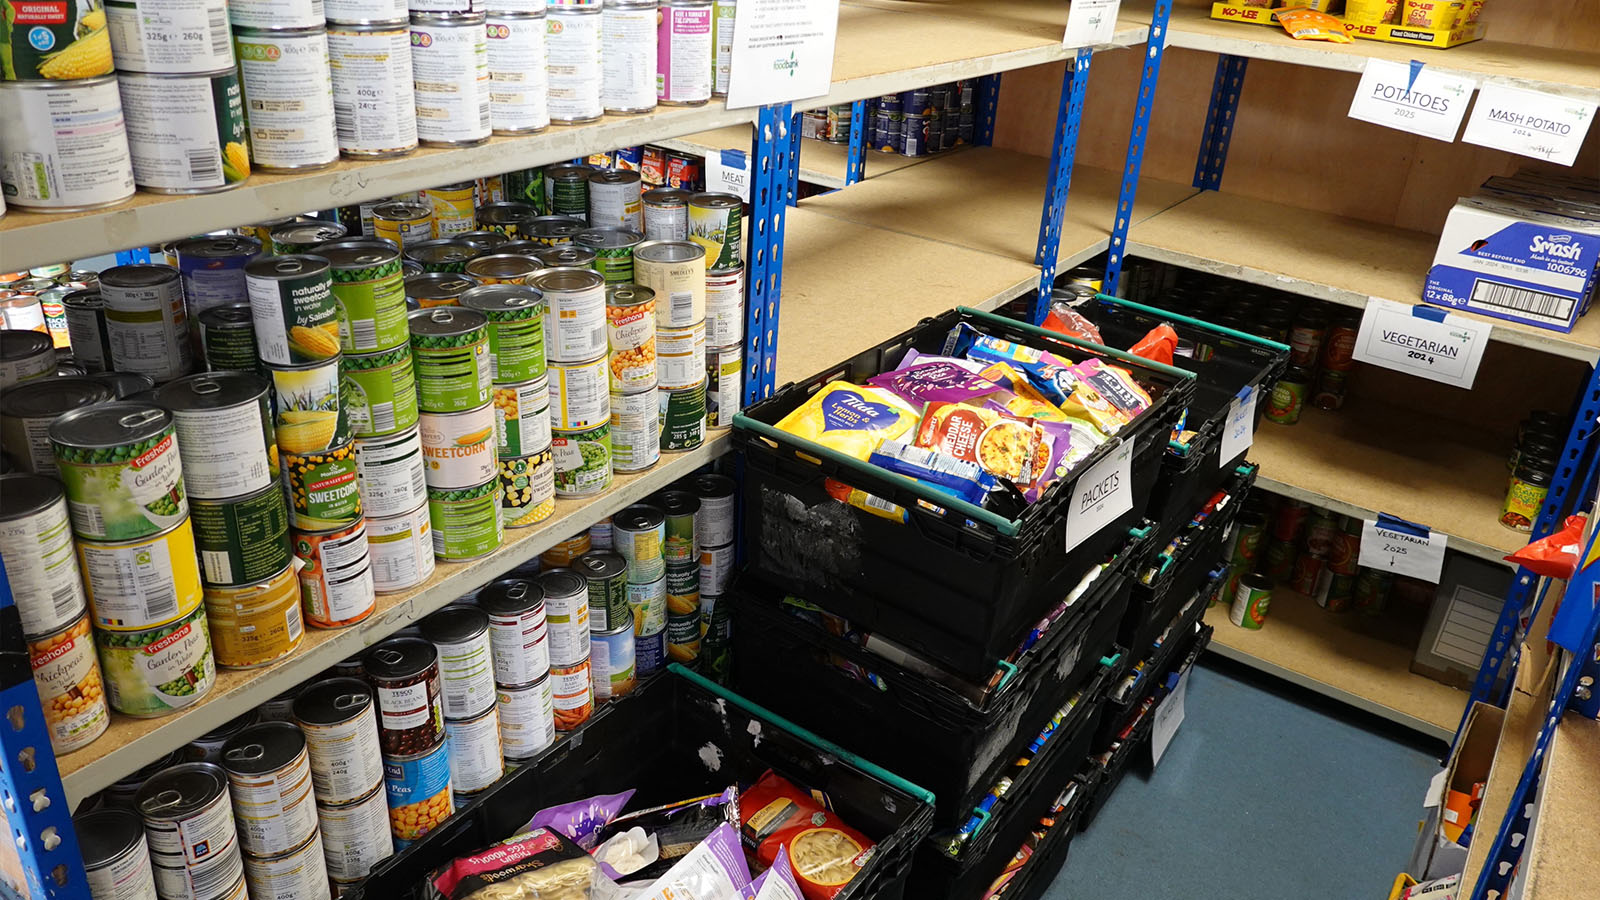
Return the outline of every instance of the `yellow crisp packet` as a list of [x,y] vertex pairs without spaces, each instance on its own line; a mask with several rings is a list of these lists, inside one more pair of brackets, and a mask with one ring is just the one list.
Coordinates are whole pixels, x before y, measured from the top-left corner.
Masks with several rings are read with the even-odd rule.
[[1277,20],[1295,40],[1322,40],[1340,43],[1349,43],[1353,41],[1346,32],[1343,21],[1328,13],[1310,9],[1299,8],[1279,11],[1275,14]]
[[995,362],[978,372],[980,376],[1007,389],[1013,396],[1005,398],[994,397],[989,399],[1015,415],[1050,421],[1065,421],[1068,417],[1056,405],[1049,402],[1029,381],[1026,376],[1004,362]]
[[836,381],[830,383],[776,424],[778,429],[864,461],[886,440],[899,438],[915,428],[920,418],[918,413],[892,392],[878,388]]

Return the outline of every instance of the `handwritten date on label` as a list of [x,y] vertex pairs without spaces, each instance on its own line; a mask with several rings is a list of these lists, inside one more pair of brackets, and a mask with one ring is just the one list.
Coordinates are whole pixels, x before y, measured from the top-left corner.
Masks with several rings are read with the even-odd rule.
[[1376,521],[1364,521],[1358,563],[1363,566],[1438,583],[1442,569],[1447,541],[1446,535],[1426,530],[1416,533],[1384,527]]

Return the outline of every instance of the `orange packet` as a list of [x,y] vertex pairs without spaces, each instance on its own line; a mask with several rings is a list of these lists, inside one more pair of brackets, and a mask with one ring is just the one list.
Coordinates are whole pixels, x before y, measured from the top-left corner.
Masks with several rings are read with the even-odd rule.
[[1297,40],[1322,40],[1340,43],[1349,43],[1353,41],[1345,31],[1344,22],[1329,13],[1303,8],[1278,11],[1275,15],[1277,20],[1285,29],[1290,36]]

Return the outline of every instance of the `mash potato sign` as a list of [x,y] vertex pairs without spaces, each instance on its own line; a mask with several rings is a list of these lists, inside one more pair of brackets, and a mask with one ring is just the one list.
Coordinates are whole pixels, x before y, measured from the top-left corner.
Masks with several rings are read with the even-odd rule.
[[1134,450],[1132,441],[1126,441],[1081,475],[1073,487],[1073,495],[1067,513],[1065,544],[1069,551],[1132,508],[1131,487],[1131,458]]

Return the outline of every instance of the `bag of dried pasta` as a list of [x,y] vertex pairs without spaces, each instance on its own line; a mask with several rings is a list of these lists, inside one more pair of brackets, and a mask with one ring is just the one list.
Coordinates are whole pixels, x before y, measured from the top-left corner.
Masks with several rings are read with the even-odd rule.
[[769,771],[739,797],[743,842],[763,866],[773,866],[781,849],[786,852],[794,876],[807,900],[833,900],[870,859],[875,844],[817,802],[810,795],[775,773]]

